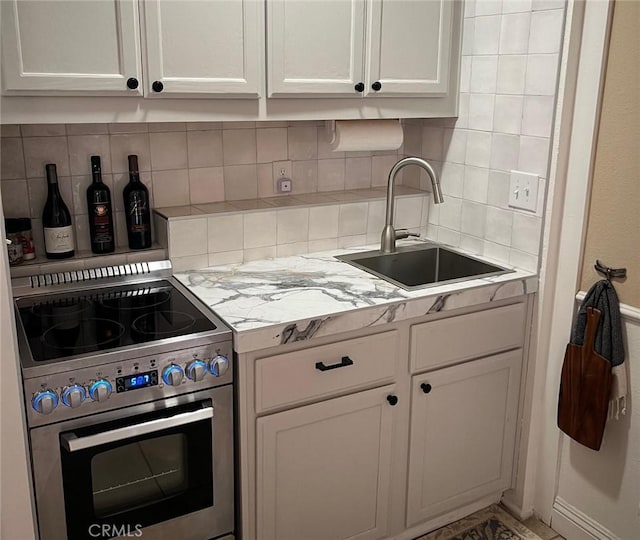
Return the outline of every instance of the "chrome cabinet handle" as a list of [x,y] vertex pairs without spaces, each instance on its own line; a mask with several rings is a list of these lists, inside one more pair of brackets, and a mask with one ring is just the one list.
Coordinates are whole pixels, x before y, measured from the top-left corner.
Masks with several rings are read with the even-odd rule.
[[106,444],[160,431],[171,428],[196,422],[202,420],[213,418],[214,414],[213,407],[208,407],[196,411],[181,413],[171,417],[165,418],[161,418],[142,423],[115,429],[83,437],[78,437],[72,432],[64,434],[61,438],[63,447],[68,451],[72,452],[97,447]]
[[315,363],[315,368],[320,371],[326,371],[339,368],[348,366],[353,365],[353,361],[347,356],[343,356],[340,362],[335,364],[329,365],[325,365],[322,361]]

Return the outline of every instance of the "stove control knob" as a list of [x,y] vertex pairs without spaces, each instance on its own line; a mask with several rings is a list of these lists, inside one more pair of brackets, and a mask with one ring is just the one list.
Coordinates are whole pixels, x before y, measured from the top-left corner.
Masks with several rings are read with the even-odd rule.
[[180,385],[184,377],[184,370],[179,366],[175,364],[172,364],[164,369],[162,377],[164,383],[170,386],[176,386]]
[[59,402],[57,393],[47,388],[46,390],[38,392],[34,395],[32,402],[32,406],[35,411],[41,414],[50,414],[57,406]]
[[187,365],[186,370],[186,374],[189,379],[197,382],[202,380],[208,371],[206,363],[200,360],[194,360]]
[[216,377],[220,377],[224,375],[227,371],[229,366],[229,362],[227,357],[223,355],[217,355],[210,361],[209,365],[209,369],[210,373]]
[[74,384],[65,388],[62,393],[62,401],[65,406],[73,408],[78,407],[86,398],[86,392],[85,388],[77,384]]
[[104,401],[109,398],[113,390],[112,384],[108,380],[104,379],[100,379],[100,380],[93,382],[89,388],[89,395],[93,401]]

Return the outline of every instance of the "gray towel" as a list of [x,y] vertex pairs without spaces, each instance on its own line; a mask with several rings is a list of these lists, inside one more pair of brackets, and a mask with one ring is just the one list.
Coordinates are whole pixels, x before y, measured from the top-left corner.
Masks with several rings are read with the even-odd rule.
[[612,363],[612,383],[609,416],[619,418],[619,413],[626,414],[626,397],[628,389],[628,381],[626,374],[625,357],[621,317],[618,297],[614,288],[609,280],[600,280],[590,288],[581,304],[572,330],[571,343],[583,346],[585,334],[587,317],[586,311],[589,306],[601,311],[600,323],[596,333],[594,347],[596,352]]

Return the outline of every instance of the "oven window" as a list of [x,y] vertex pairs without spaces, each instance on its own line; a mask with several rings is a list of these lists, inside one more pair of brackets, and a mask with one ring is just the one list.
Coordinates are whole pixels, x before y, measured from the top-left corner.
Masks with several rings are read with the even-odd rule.
[[91,461],[91,472],[94,510],[97,517],[105,518],[131,508],[150,505],[186,492],[188,488],[188,462],[187,441],[183,432],[144,440],[118,447],[96,454]]

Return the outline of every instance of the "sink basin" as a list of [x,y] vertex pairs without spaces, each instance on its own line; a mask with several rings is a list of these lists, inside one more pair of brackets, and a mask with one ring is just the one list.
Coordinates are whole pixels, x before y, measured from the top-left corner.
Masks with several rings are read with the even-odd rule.
[[378,251],[361,252],[335,257],[407,290],[411,290],[482,277],[504,274],[512,271],[457,252],[450,249],[431,244],[420,246],[398,247],[395,253],[385,254]]

